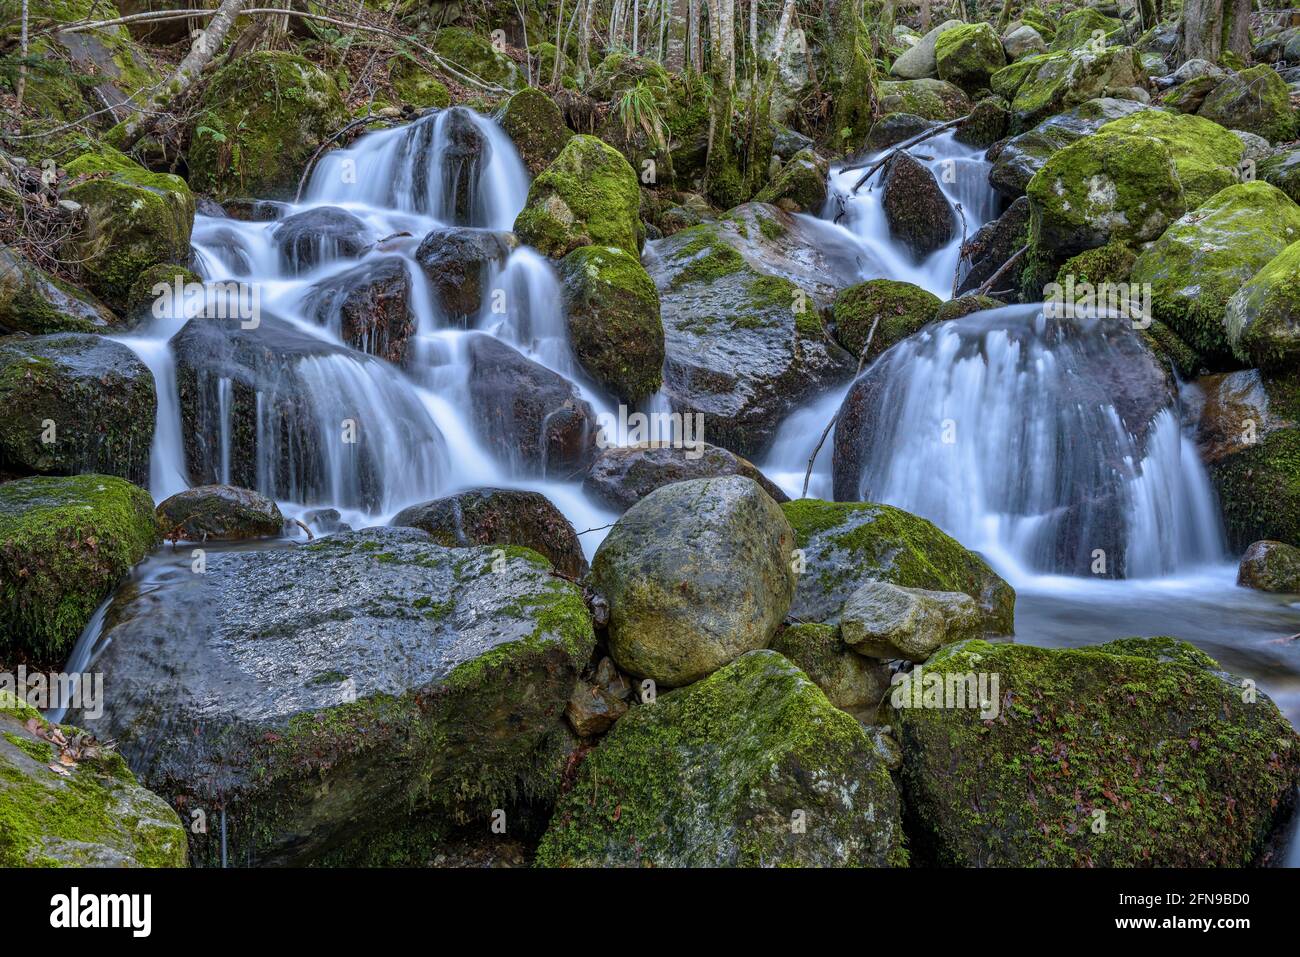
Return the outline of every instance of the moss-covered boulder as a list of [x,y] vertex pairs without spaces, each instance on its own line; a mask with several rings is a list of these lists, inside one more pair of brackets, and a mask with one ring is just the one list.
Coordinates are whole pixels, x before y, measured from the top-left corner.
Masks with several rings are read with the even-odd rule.
[[22,333],[37,335],[59,332],[100,332],[118,321],[112,312],[89,294],[37,267],[15,250],[0,245],[0,333]]
[[592,586],[606,598],[610,609],[609,648],[612,657],[622,670],[672,688],[697,681],[745,652],[766,646],[783,622],[795,590],[794,535],[776,503],[753,481],[740,475],[686,481],[658,488],[627,510],[598,548],[592,563]]
[[[109,613],[108,647],[96,664],[113,692],[98,720],[75,711],[70,717],[101,738],[113,738],[144,783],[178,807],[223,808],[226,827],[190,836],[192,861],[210,866],[227,859],[251,865],[374,862],[369,847],[415,840],[434,841],[463,821],[486,829],[489,814],[554,796],[563,764],[563,711],[579,671],[594,650],[592,625],[579,591],[528,548],[444,548],[416,528],[380,528],[337,534],[297,548],[207,553],[205,574],[184,574],[147,593],[124,588]],[[165,731],[181,725],[184,736]],[[423,823],[412,833],[413,815]]]
[[184,490],[166,499],[157,506],[155,512],[160,532],[165,538],[195,542],[220,541],[237,541],[281,536],[286,521],[275,502],[254,491],[227,485],[206,485]]
[[871,716],[884,697],[889,686],[890,674],[888,665],[883,661],[860,654],[846,644],[835,626],[817,623],[788,625],[778,633],[771,645],[771,649],[781,654],[813,680],[833,705],[843,710]]
[[220,200],[230,197],[292,198],[305,165],[322,143],[345,125],[346,115],[338,88],[329,74],[302,57],[288,52],[265,50],[248,54],[221,68],[206,85],[192,129],[188,157],[190,182],[194,189]]
[[1261,541],[1250,544],[1239,565],[1237,585],[1269,592],[1300,594],[1300,548],[1280,542],[1270,541]]
[[945,21],[929,31],[912,46],[897,56],[890,68],[890,74],[905,80],[910,80],[936,77],[938,73],[936,50],[939,37],[947,31],[964,26],[962,21],[954,19]]
[[865,349],[869,361],[931,322],[942,302],[936,295],[907,282],[885,279],[874,279],[846,288],[837,295],[832,308],[832,318],[836,339],[852,354],[860,357]]
[[968,120],[959,126],[954,133],[954,139],[961,144],[983,150],[987,149],[1006,135],[1010,118],[1009,107],[1004,98],[997,96],[988,96],[976,103]]
[[934,321],[940,323],[962,318],[973,313],[999,308],[1005,305],[1001,300],[985,295],[970,293],[943,302],[935,313]]
[[563,259],[558,268],[564,284],[564,301],[571,345],[579,362],[592,377],[623,402],[633,406],[657,392],[662,384],[662,367],[665,353],[658,292],[652,279],[636,257],[620,247],[591,245],[577,248]]
[[[909,845],[918,862],[955,866],[1244,866],[1254,860],[1289,807],[1300,768],[1300,739],[1270,699],[1244,682],[1218,672],[1217,664],[1175,638],[1128,639],[1094,648],[1062,650],[972,641],[944,648],[891,692],[892,718],[905,757],[900,778],[907,814]],[[954,692],[967,692],[965,707],[944,699]],[[991,700],[976,701],[981,677]]]
[[393,58],[389,65],[389,79],[399,102],[420,109],[442,109],[451,106],[451,97],[446,85],[422,66],[409,55],[403,54]]
[[1228,129],[1241,130],[1259,135],[1274,143],[1283,142],[1294,138],[1296,129],[1296,117],[1290,101],[1290,90],[1287,84],[1271,66],[1262,64],[1225,77],[1205,98],[1197,114]]
[[0,470],[18,473],[71,474],[95,472],[120,476],[141,485],[147,484],[157,402],[153,374],[128,346],[94,334],[66,333],[56,335],[0,339],[0,405],[6,410],[0,422]]
[[1227,359],[1232,350],[1226,317],[1227,303],[1242,286],[1292,243],[1300,240],[1300,207],[1278,189],[1260,180],[1229,186],[1170,226],[1157,241],[1137,257],[1131,275],[1132,282],[1150,284],[1154,317],[1172,328],[1176,334],[1210,361]]
[[917,80],[881,81],[878,85],[878,113],[885,114],[895,112],[911,114],[929,120],[945,121],[965,116],[970,112],[971,100],[958,86],[939,79],[916,79]]
[[632,709],[581,765],[576,784],[559,803],[534,861],[538,866],[845,866],[905,866],[897,795],[887,770],[858,721],[834,707],[810,679],[775,651],[754,651],[699,682]]
[[1117,133],[1136,134],[1157,140],[1167,148],[1173,161],[1190,211],[1225,188],[1240,181],[1238,170],[1245,148],[1241,140],[1229,131],[1199,117],[1174,115],[1160,110],[1142,110],[1117,119],[1100,128],[1107,135]]
[[1064,287],[1069,277],[1073,277],[1075,284],[1089,283],[1095,287],[1103,283],[1116,283],[1125,282],[1130,278],[1137,255],[1131,248],[1118,240],[1094,249],[1087,250],[1067,260],[1057,272],[1056,281]]
[[[1224,316],[1224,332],[1235,356],[1259,368],[1281,371],[1294,367],[1300,356],[1300,239],[1286,247],[1266,263],[1230,297]],[[1268,222],[1274,216],[1266,215],[1263,221]]]
[[966,549],[931,522],[891,506],[868,503],[834,503],[802,498],[780,506],[794,530],[803,565],[790,614],[801,621],[837,623],[845,601],[866,581],[883,581],[904,587],[963,593],[976,600],[982,612],[985,632],[1010,635],[1013,631],[1015,592],[978,554]]
[[[1115,47],[1098,53],[1085,50],[1027,59],[1006,69],[1024,77],[1015,89],[1011,105],[1013,130],[1019,132],[1029,129],[1048,116],[1095,98],[1116,96],[1129,99],[1138,98],[1135,89],[1145,90],[1149,81],[1136,50],[1130,47]],[[991,80],[993,92],[1010,97],[1007,84]]]
[[951,83],[967,92],[974,92],[987,88],[990,75],[1006,66],[1006,58],[1001,41],[993,27],[986,23],[979,22],[949,29],[938,36],[935,45],[935,53],[937,72],[940,79]]
[[557,259],[583,245],[617,246],[636,257],[644,238],[644,228],[640,220],[640,191],[636,173],[619,152],[592,135],[575,135],[569,140],[555,160],[532,182],[525,207],[516,220],[514,230],[521,241]]
[[587,573],[587,563],[575,529],[554,504],[539,492],[511,489],[477,488],[405,508],[392,519],[391,525],[417,528],[429,533],[439,544],[448,547],[468,547],[480,545],[515,546],[531,549],[546,558],[558,572],[577,580]]
[[1106,15],[1091,7],[1085,7],[1063,14],[1056,26],[1056,32],[1048,48],[1053,51],[1064,51],[1078,49],[1096,42],[1096,35],[1100,33],[1103,44],[1108,35],[1124,30],[1123,21]]
[[567,127],[562,113],[549,95],[540,90],[529,87],[514,94],[507,100],[500,121],[503,129],[513,142],[530,174],[536,176],[557,158],[562,149],[575,134]]
[[439,30],[429,45],[437,54],[447,60],[455,68],[477,79],[508,89],[512,89],[522,84],[524,79],[522,72],[516,63],[496,48],[488,38],[464,27],[450,26]]
[[203,280],[197,273],[185,266],[169,262],[153,266],[140,273],[132,284],[127,296],[123,311],[127,324],[134,328],[146,325],[156,318],[154,310],[169,307],[170,300],[160,298],[160,285],[172,290],[172,299],[178,280],[182,290],[182,298],[189,283],[202,286]]
[[77,727],[51,725],[35,710],[6,690],[0,692],[0,867],[184,867],[186,862],[186,833],[177,814],[165,801],[138,785],[124,761],[109,745],[86,738]]
[[164,261],[178,263],[188,261],[190,235],[195,212],[195,200],[184,180],[174,175],[150,172],[121,153],[106,147],[97,152],[85,154],[67,164],[62,196],[81,205],[84,215],[84,227],[69,237],[62,246],[65,255],[79,263],[88,288],[109,305],[121,310],[139,273]]
[[1280,188],[1294,201],[1300,202],[1300,149],[1289,151],[1280,151],[1258,163],[1256,171],[1257,177]]
[[33,477],[0,484],[0,654],[54,664],[61,663],[96,608],[134,564],[141,560],[157,542],[152,500],[145,491],[117,477],[91,474],[72,477]]
[[791,212],[819,213],[826,200],[826,181],[828,166],[827,161],[810,149],[804,149],[793,156],[755,197],[755,201],[777,205]]

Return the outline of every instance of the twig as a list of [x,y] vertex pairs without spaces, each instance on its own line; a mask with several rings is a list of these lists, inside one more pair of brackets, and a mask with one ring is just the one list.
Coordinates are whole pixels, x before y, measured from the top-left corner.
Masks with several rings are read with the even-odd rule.
[[[878,160],[870,164],[863,175],[855,184],[851,190],[855,192],[864,185],[869,178],[899,152],[903,152],[915,145],[938,134],[961,124],[970,119],[970,114],[941,124],[923,132],[897,145],[886,153]],[[853,171],[862,168],[868,164],[857,164],[841,168],[840,172]]]
[[294,201],[296,203],[300,202],[303,190],[316,161],[326,148],[356,126],[375,120],[384,120],[389,119],[374,113],[370,113],[365,116],[354,120],[346,124],[343,128],[323,142],[312,155],[306,164],[299,182]]
[[308,538],[308,541],[314,540],[315,537],[306,524],[296,518],[292,519],[293,523],[299,526],[306,534]]
[[1021,247],[984,283],[976,290],[976,295],[985,295],[990,290],[992,286],[1007,270],[1011,266],[1029,249],[1028,244]]
[[967,223],[963,208],[961,203],[956,203],[955,208],[960,217],[962,226],[962,234],[961,243],[959,247],[959,255],[955,265],[951,298],[957,298],[957,293],[961,271],[961,266],[962,260],[965,250],[967,238]]
[[[838,420],[840,410],[838,408],[823,431],[818,442],[813,451],[808,462],[800,498],[806,497],[811,475],[816,459],[830,432]],[[880,318],[878,314],[874,319],[861,353],[855,378],[861,375]]]

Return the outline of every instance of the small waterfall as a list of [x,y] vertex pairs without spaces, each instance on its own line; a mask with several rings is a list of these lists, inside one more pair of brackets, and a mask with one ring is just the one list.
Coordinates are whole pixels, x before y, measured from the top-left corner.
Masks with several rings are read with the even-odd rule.
[[520,351],[552,370],[569,378],[579,375],[570,345],[560,283],[550,262],[531,248],[519,247],[512,252],[505,266],[487,287],[500,292],[500,296],[486,296],[479,322],[480,328],[513,345]]

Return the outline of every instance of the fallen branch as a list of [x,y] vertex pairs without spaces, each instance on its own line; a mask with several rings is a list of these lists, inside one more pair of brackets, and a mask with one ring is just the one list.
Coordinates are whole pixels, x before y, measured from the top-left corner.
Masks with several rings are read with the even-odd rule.
[[1027,244],[1021,247],[984,283],[976,290],[976,295],[986,295],[993,285],[1029,248]]
[[293,523],[299,526],[307,535],[308,541],[312,541],[315,537],[306,524],[296,518],[292,519]]
[[967,223],[963,208],[961,203],[956,203],[955,208],[961,219],[962,229],[962,234],[961,243],[959,247],[959,255],[955,266],[951,298],[957,298],[957,293],[961,271],[961,266],[967,241]]
[[[813,451],[808,462],[800,498],[806,497],[811,475],[816,459],[830,432],[838,420],[840,409],[837,410],[823,431],[818,442]],[[873,321],[861,353],[855,379],[861,375],[879,320],[879,314]]]
[[324,141],[320,145],[308,160],[302,173],[294,199],[295,204],[300,202],[304,187],[317,159],[329,146],[355,127],[376,120],[386,120],[390,118],[371,113],[363,117],[351,121],[340,130]]
[[899,152],[904,152],[911,147],[940,133],[957,126],[969,120],[971,115],[967,115],[947,122],[931,128],[897,145],[888,151],[878,160],[870,164],[858,164],[841,168],[840,172],[852,171],[866,167],[866,171],[853,187],[851,191],[855,192],[864,185],[869,178]]

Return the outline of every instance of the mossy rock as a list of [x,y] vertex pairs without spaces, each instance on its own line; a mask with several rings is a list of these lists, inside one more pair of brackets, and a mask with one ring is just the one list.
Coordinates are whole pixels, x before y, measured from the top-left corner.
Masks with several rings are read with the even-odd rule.
[[195,542],[240,541],[279,536],[284,532],[285,519],[274,501],[254,491],[228,485],[207,485],[186,489],[167,498],[157,506],[155,513],[160,531],[167,539]]
[[583,246],[568,254],[560,264],[570,339],[576,356],[588,373],[623,402],[633,406],[657,392],[662,384],[662,367],[665,353],[659,296],[654,283],[638,259],[620,247]]
[[1296,131],[1296,117],[1290,101],[1290,88],[1271,65],[1262,64],[1224,78],[1206,97],[1199,110],[1199,115],[1226,128],[1242,130],[1262,136],[1274,144],[1294,138]]
[[496,49],[488,39],[477,35],[467,28],[453,26],[440,29],[429,44],[430,48],[458,68],[485,82],[509,89],[522,85],[524,79],[521,71],[514,61]]
[[116,150],[104,146],[100,151],[82,155],[67,165],[63,197],[83,206],[85,228],[69,237],[61,249],[79,264],[89,289],[112,307],[121,310],[138,275],[149,267],[166,262],[182,262],[188,260],[190,236],[195,213],[195,199],[184,180],[177,176],[151,172]]
[[[1154,317],[1163,322],[1211,362],[1228,360],[1233,348],[1226,314],[1228,301],[1266,265],[1300,237],[1300,208],[1277,188],[1258,180],[1228,187],[1177,221],[1155,243],[1137,257],[1131,276],[1134,283],[1150,284]],[[1287,284],[1291,277],[1285,276],[1280,280]]]
[[1224,320],[1227,339],[1236,357],[1259,368],[1281,371],[1294,367],[1300,356],[1300,240],[1289,245],[1270,260],[1234,294],[1228,302]]
[[72,477],[33,477],[0,484],[0,653],[52,664],[62,662],[100,602],[109,594],[130,568],[152,550],[157,540],[152,501],[147,492],[117,477],[91,474]]
[[192,130],[188,156],[191,186],[219,200],[240,196],[280,199],[293,197],[304,166],[319,147],[346,123],[346,113],[337,85],[330,75],[301,56],[282,51],[257,51],[222,67],[206,85]]
[[801,621],[837,623],[845,600],[865,581],[882,581],[905,587],[967,594],[980,605],[988,634],[1013,634],[1015,591],[976,553],[968,550],[929,521],[889,505],[800,499],[781,506],[795,533],[796,547],[802,551],[804,571],[800,575],[790,614]]
[[636,173],[619,152],[592,135],[575,135],[569,140],[555,160],[533,181],[525,207],[516,219],[514,231],[522,241],[557,259],[584,245],[617,246],[636,258],[644,238],[644,227],[640,219],[640,191]]
[[1300,149],[1287,152],[1279,152],[1259,163],[1256,171],[1257,177],[1283,190],[1293,201],[1300,202]]
[[1107,123],[1098,132],[1104,135],[1121,132],[1151,137],[1166,146],[1174,162],[1189,210],[1194,209],[1223,189],[1238,182],[1238,170],[1245,148],[1241,140],[1229,131],[1200,117],[1175,115],[1158,110],[1141,110]]
[[[1065,51],[1078,49],[1093,42],[1095,34],[1100,33],[1103,41],[1110,35],[1124,30],[1123,20],[1106,16],[1092,7],[1084,7],[1065,14],[1056,25],[1056,32],[1049,45],[1050,51]],[[1032,23],[1037,28],[1038,22]]]
[[779,653],[804,672],[826,695],[831,704],[845,711],[864,713],[869,718],[885,696],[890,682],[889,668],[883,661],[861,655],[845,644],[837,628],[830,624],[806,623],[787,626],[780,631],[772,642],[771,649]]
[[1269,592],[1291,594],[1300,594],[1300,548],[1275,541],[1254,542],[1247,550],[1240,563],[1237,581],[1237,585]]
[[877,86],[879,101],[879,114],[896,112],[912,114],[928,120],[946,121],[968,115],[972,106],[968,96],[955,85],[939,79],[919,79],[899,81],[881,81]]
[[121,756],[100,744],[84,745],[71,765],[60,762],[61,747],[47,739],[57,729],[66,741],[73,741],[82,731],[69,725],[56,729],[8,690],[0,691],[0,867],[184,867],[186,863],[186,833],[176,812],[166,802],[138,785]]
[[912,335],[933,320],[942,302],[939,297],[910,283],[886,279],[875,279],[846,288],[837,295],[832,308],[835,337],[853,356],[861,356],[871,330],[875,329],[867,356],[869,362],[895,344]]
[[500,124],[513,142],[530,174],[536,176],[555,160],[565,145],[575,135],[566,125],[563,115],[550,96],[530,86],[516,93],[506,102]]
[[755,197],[755,202],[774,204],[793,212],[819,213],[826,200],[826,179],[828,171],[828,163],[811,149],[804,149],[794,155]]
[[187,286],[191,289],[204,283],[202,277],[187,267],[170,262],[157,264],[141,272],[132,284],[125,303],[124,313],[128,321],[137,324],[145,324],[158,317],[154,315],[155,305],[160,303],[160,294],[157,290],[160,285],[165,285],[171,290],[170,299],[161,300],[162,305],[178,308],[175,294],[176,284],[179,280],[183,297]]
[[537,866],[734,866],[905,866],[897,797],[888,771],[858,721],[834,707],[810,679],[775,651],[754,651],[699,682],[632,709],[582,763],[575,785],[560,802],[534,859]]
[[1010,100],[1014,98],[1017,92],[1027,79],[1037,71],[1039,67],[1050,59],[1065,62],[1065,57],[1059,54],[1051,55],[1043,53],[1028,56],[1006,66],[992,74],[989,79],[989,88],[992,93]]
[[1067,260],[1057,273],[1056,282],[1064,287],[1071,276],[1075,284],[1089,283],[1095,287],[1103,283],[1119,283],[1128,281],[1137,257],[1133,250],[1122,242],[1116,241],[1081,253]]
[[408,55],[399,55],[393,59],[389,66],[389,79],[399,103],[408,104],[418,109],[435,108],[439,110],[451,106],[451,96],[445,84]]
[[962,318],[973,313],[1002,307],[1006,304],[999,300],[986,295],[972,294],[967,294],[942,302],[934,315],[934,322],[946,322]]
[[0,423],[0,469],[18,473],[71,474],[94,472],[116,475],[142,485],[147,483],[157,404],[154,375],[132,350],[121,343],[93,334],[65,333],[46,336],[0,338],[0,403],[6,412]]
[[22,333],[37,335],[59,332],[98,332],[116,324],[117,320],[111,311],[92,296],[75,286],[45,272],[8,247],[0,246],[0,333]]
[[979,149],[986,149],[1005,136],[1009,124],[1010,114],[1008,104],[1001,96],[991,96],[976,102],[969,120],[955,130],[954,138],[957,142]]
[[[891,694],[892,718],[904,756],[901,776],[911,850],[922,863],[955,866],[1236,866],[1253,863],[1286,813],[1300,770],[1300,739],[1270,699],[1228,675],[1195,649],[1169,638],[1131,639],[1087,649],[1048,649],[973,640],[944,648]],[[997,675],[996,716],[978,707],[942,707],[945,682],[955,688],[964,675]],[[925,693],[936,688],[938,707],[926,705]]]
[[[1051,54],[1034,59],[1033,69],[1027,70],[1015,91],[1011,105],[1014,132],[1023,132],[1047,117],[1095,98],[1115,96],[1133,98],[1131,90],[1146,87],[1148,80],[1137,51],[1130,47],[1116,47],[1097,54],[1085,51]],[[994,92],[1006,96],[1007,82],[999,76],[1000,83],[993,87]]]
[[938,36],[935,45],[935,53],[938,77],[968,92],[987,89],[991,75],[1007,65],[1002,43],[993,27],[986,23],[978,22],[949,29]]

